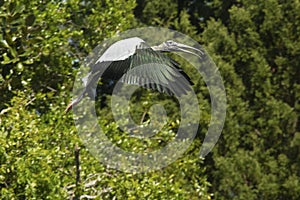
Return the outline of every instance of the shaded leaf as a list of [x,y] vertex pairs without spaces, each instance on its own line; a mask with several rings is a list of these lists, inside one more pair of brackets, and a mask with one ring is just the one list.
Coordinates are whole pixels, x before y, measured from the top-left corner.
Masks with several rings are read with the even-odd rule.
[[25,22],[26,26],[32,26],[34,23],[36,18],[34,14],[30,14],[32,15],[27,16]]

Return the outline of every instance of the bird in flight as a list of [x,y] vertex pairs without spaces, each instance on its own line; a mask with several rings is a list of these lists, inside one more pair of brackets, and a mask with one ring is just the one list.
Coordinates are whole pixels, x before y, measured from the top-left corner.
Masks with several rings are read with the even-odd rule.
[[193,84],[188,75],[180,68],[178,63],[163,53],[166,52],[183,52],[195,55],[199,57],[204,55],[203,51],[193,47],[170,40],[166,41],[159,45],[150,47],[145,41],[137,37],[132,37],[116,42],[109,47],[95,63],[91,68],[90,72],[82,79],[84,86],[83,90],[77,98],[70,102],[65,110],[66,113],[74,106],[79,103],[86,93],[87,94],[92,97],[96,97],[96,87],[100,77],[104,79],[118,80],[123,83],[137,85],[149,89],[157,90],[159,92],[179,96],[185,94],[191,90],[191,85]]

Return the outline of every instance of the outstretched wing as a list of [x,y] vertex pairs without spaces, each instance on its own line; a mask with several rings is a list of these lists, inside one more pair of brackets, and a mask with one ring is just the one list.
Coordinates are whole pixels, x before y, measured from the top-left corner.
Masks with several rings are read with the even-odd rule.
[[124,83],[138,85],[147,88],[157,90],[157,91],[166,93],[170,95],[174,94],[179,96],[186,93],[191,90],[191,85],[193,84],[188,76],[179,66],[176,62],[167,56],[159,52],[157,52],[152,49],[144,43],[141,43],[136,49],[135,53],[124,60],[120,61],[115,61],[111,63],[103,73],[102,77],[117,80],[119,80]]
[[[113,56],[115,52],[109,51],[105,57],[100,57],[90,71],[87,76],[83,78],[84,88],[80,95],[68,105],[65,111],[69,111],[73,106],[80,102],[84,95],[87,93],[90,97],[95,98],[96,94],[96,89],[99,78],[108,79],[119,80],[125,83],[137,85],[147,88],[156,90],[171,95],[182,96],[180,95],[185,94],[192,89],[190,85],[193,84],[188,76],[179,66],[175,61],[160,52],[155,51],[144,43],[140,38],[131,38],[131,47],[136,42],[140,42],[135,51],[125,52],[118,58],[114,58]],[[117,45],[114,45],[115,50],[124,50],[120,49],[117,49]],[[128,42],[128,40],[124,41],[122,42]]]
[[[148,89],[152,89],[171,95],[175,94],[177,96],[185,94],[192,89],[191,86],[193,84],[188,76],[179,66],[174,60],[165,55],[160,52],[156,52],[144,43],[141,43],[136,49],[134,54],[123,60],[114,61],[110,62],[111,61],[100,62],[95,65],[90,73],[83,80],[86,88],[90,88],[93,92],[100,77],[104,79],[108,79],[119,80],[124,83],[129,84],[138,85]],[[90,96],[96,96],[88,89],[86,89]]]

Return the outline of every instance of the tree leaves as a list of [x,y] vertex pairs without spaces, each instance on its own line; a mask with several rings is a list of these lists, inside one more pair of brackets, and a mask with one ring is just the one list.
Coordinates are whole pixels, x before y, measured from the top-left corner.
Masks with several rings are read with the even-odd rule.
[[26,26],[32,26],[35,21],[35,19],[36,19],[34,14],[30,14],[32,15],[28,15],[26,18],[25,23]]
[[[217,57],[217,64],[224,73],[234,75],[225,78],[229,103],[227,121],[223,134],[224,141],[219,144],[214,154],[215,165],[210,173],[214,175],[213,182],[216,199],[276,199],[280,198],[295,199],[299,198],[292,189],[286,189],[292,192],[286,192],[280,189],[289,182],[291,185],[297,170],[289,166],[299,164],[290,145],[296,132],[299,128],[299,113],[297,108],[298,102],[294,97],[299,80],[295,75],[294,67],[299,66],[299,59],[295,59],[289,48],[297,48],[297,39],[290,43],[292,37],[299,38],[298,33],[289,31],[289,36],[286,35],[287,25],[291,31],[298,25],[294,20],[299,15],[288,18],[283,18],[298,9],[289,7],[295,2],[287,2],[267,1],[254,3],[253,1],[243,0],[233,4],[228,11],[228,16],[221,17],[219,21],[209,20],[208,25],[203,34],[208,47]],[[217,15],[222,16],[221,10]],[[252,164],[248,165],[250,159]]]
[[[72,185],[75,181],[73,150],[77,143],[81,148],[81,175],[83,182],[79,187],[78,193],[86,197],[94,196],[105,199],[210,199],[213,192],[216,199],[299,199],[299,155],[300,137],[299,123],[300,101],[299,40],[300,5],[298,1],[277,1],[273,0],[261,1],[244,0],[236,1],[185,1],[180,9],[176,1],[108,1],[82,1],[78,0],[56,1],[38,1],[16,0],[6,1],[0,0],[0,165],[0,194],[3,199],[66,199],[72,196]],[[105,38],[138,25],[156,25],[175,28],[202,42],[210,53],[224,78],[228,102],[227,119],[221,138],[212,155],[203,162],[197,157],[201,143],[198,137],[185,156],[163,170],[144,174],[128,174],[107,168],[90,155],[77,137],[72,117],[61,114],[72,88],[72,78],[77,69],[72,68],[72,63],[80,63],[91,50]],[[136,111],[131,113],[134,120],[139,121],[144,112],[156,101],[162,101],[172,122],[168,123],[158,135],[158,140],[144,142],[128,137],[118,129],[107,102],[111,99],[109,95],[101,100],[100,116],[106,116],[105,120],[100,120],[101,125],[110,138],[126,149],[141,151],[147,149],[158,148],[172,138],[178,127],[178,107],[177,102],[157,94],[150,95],[141,90],[131,99]],[[204,135],[210,116],[209,93],[204,83],[199,80],[194,87],[201,102],[202,116],[200,125],[199,134]],[[102,91],[108,93],[109,89],[103,87]],[[146,116],[142,124],[149,120]]]
[[[0,22],[1,26],[0,39],[0,174],[0,196],[5,199],[66,199],[74,197],[75,193],[83,197],[95,197],[101,199],[200,199],[208,199],[211,195],[207,192],[208,184],[204,172],[204,168],[196,153],[181,159],[165,170],[142,175],[125,173],[108,168],[95,159],[81,143],[77,135],[72,117],[62,114],[70,95],[73,84],[73,76],[77,69],[72,68],[72,63],[81,62],[92,49],[104,39],[131,27],[135,24],[133,9],[136,5],[135,1],[89,1],[71,0],[58,2],[54,1],[41,1],[14,0],[0,2]],[[111,138],[124,147],[129,149],[133,147],[139,150],[158,148],[167,140],[173,137],[174,131],[179,127],[177,122],[170,123],[159,135],[157,140],[144,142],[134,139],[130,139],[119,130],[116,123],[109,121],[110,114],[106,107],[101,110],[108,119],[99,122]],[[75,145],[80,145],[80,160],[82,184],[75,189],[71,187],[75,182],[75,169],[73,153]],[[174,115],[178,114],[176,104],[166,102],[167,108]],[[147,106],[139,106],[138,111],[144,112]],[[134,119],[140,119],[139,112],[134,112]],[[153,101],[147,96],[148,102]],[[198,148],[197,144],[191,148]]]

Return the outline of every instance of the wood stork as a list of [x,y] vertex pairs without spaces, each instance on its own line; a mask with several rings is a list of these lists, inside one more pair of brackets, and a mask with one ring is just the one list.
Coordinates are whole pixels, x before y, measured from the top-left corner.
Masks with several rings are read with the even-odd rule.
[[111,45],[95,63],[91,68],[91,69],[87,76],[82,79],[84,86],[83,90],[77,98],[70,102],[65,111],[68,112],[74,105],[78,104],[87,92],[91,96],[95,97],[95,87],[97,84],[100,77],[104,79],[120,80],[122,82],[128,84],[132,84],[141,86],[145,88],[152,89],[171,95],[175,94],[179,96],[186,93],[191,90],[190,84],[193,84],[188,76],[179,66],[179,64],[169,57],[163,54],[163,52],[183,52],[199,56],[204,55],[203,51],[190,46],[169,40],[157,46],[148,46],[145,41],[137,37],[133,37],[127,39],[121,40]]

